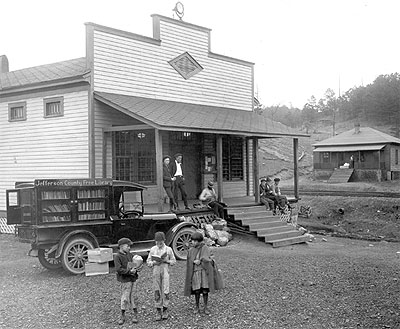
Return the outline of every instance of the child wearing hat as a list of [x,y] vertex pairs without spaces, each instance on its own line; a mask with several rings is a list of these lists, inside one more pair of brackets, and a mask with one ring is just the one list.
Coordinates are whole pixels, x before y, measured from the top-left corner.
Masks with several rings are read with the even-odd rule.
[[204,312],[207,316],[210,314],[208,307],[208,296],[210,292],[214,293],[217,287],[215,285],[211,254],[210,249],[205,245],[203,235],[198,232],[194,232],[191,238],[193,245],[189,250],[187,258],[184,292],[184,296],[188,296],[195,295],[195,314],[200,314],[200,295],[203,294]]
[[151,248],[147,260],[148,266],[153,268],[153,286],[155,306],[156,310],[157,310],[156,321],[159,321],[163,319],[168,319],[168,310],[170,298],[170,291],[169,282],[170,278],[169,273],[169,267],[177,262],[171,247],[167,246],[165,243],[165,234],[162,232],[156,232],[154,238],[156,245]]
[[114,259],[115,268],[116,272],[117,280],[121,285],[121,300],[120,304],[121,310],[121,316],[118,323],[121,325],[126,321],[126,316],[125,314],[126,310],[131,309],[133,312],[132,323],[138,323],[137,314],[138,316],[137,307],[137,286],[138,272],[142,269],[142,265],[136,268],[130,266],[133,260],[133,256],[130,252],[130,246],[132,245],[132,241],[128,238],[122,238],[118,240],[118,244],[119,250],[117,254]]

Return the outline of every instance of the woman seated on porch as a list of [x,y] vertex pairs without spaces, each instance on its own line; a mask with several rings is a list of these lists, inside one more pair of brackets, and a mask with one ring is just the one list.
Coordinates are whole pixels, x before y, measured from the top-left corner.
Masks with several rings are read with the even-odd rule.
[[226,205],[217,201],[217,196],[215,191],[213,187],[214,186],[214,182],[213,181],[209,181],[206,188],[204,188],[199,197],[199,200],[204,204],[213,209],[214,213],[220,218],[225,219],[224,212],[224,206],[227,206]]

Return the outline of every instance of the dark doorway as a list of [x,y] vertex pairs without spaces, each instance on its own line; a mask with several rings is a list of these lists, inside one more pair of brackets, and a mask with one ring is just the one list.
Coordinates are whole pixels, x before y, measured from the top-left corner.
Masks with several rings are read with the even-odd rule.
[[[172,158],[175,153],[182,153],[183,157],[182,161],[183,165],[186,191],[188,195],[188,199],[196,199],[202,190],[201,181],[201,136],[200,134],[185,132],[174,132],[170,134],[169,144],[169,148]],[[179,194],[179,200],[181,200],[181,196]]]

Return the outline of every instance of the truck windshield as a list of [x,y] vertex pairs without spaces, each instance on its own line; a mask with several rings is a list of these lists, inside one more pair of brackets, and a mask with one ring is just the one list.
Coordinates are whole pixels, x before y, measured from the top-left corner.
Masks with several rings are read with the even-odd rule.
[[119,209],[123,209],[124,212],[130,211],[134,211],[143,212],[142,206],[142,202],[141,191],[124,191],[121,195],[119,202]]

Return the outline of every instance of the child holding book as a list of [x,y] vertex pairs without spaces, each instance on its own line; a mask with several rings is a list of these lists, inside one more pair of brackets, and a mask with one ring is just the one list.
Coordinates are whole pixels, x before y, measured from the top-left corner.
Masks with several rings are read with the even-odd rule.
[[189,250],[187,258],[186,275],[185,280],[184,295],[187,296],[195,295],[195,314],[199,314],[200,310],[199,306],[201,293],[203,295],[204,311],[206,315],[210,314],[208,307],[208,294],[215,292],[214,276],[212,264],[212,260],[210,250],[203,241],[203,235],[196,231],[191,238],[193,246]]
[[153,268],[153,286],[155,305],[157,311],[156,320],[157,321],[164,319],[168,319],[168,309],[170,297],[169,280],[170,280],[169,271],[169,266],[171,266],[177,262],[171,247],[165,245],[165,234],[162,232],[156,232],[154,238],[156,245],[151,248],[147,260],[148,266]]
[[118,252],[114,259],[117,281],[121,283],[121,300],[120,304],[121,310],[121,316],[118,323],[121,325],[126,321],[126,310],[131,309],[133,313],[132,323],[138,323],[137,314],[138,316],[137,307],[137,286],[138,272],[142,269],[142,265],[135,267],[133,261],[133,256],[130,252],[130,246],[132,245],[132,241],[128,238],[121,238],[118,242],[119,251]]

